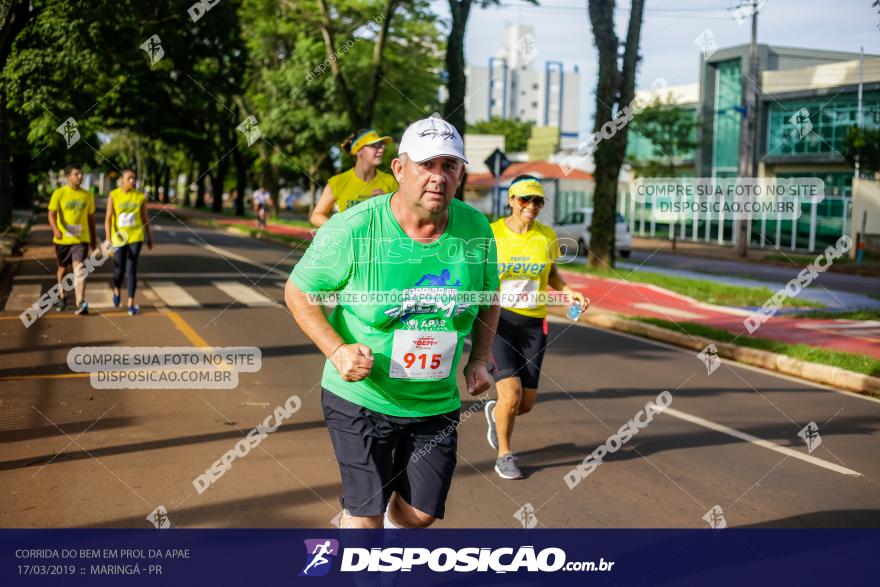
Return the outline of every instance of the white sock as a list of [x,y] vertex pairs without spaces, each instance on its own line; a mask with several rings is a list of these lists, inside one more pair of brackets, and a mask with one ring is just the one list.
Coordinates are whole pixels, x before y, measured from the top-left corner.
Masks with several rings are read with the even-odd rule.
[[390,518],[388,510],[391,508],[386,508],[384,516],[383,528],[388,529],[399,529],[400,527],[395,524]]

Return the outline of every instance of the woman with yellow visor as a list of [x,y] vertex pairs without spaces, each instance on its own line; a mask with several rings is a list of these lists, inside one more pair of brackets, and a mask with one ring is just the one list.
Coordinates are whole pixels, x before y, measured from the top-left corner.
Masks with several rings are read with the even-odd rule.
[[311,223],[319,227],[329,220],[334,203],[340,212],[377,195],[393,192],[399,188],[393,176],[378,169],[382,162],[386,145],[392,141],[389,136],[381,136],[373,129],[361,129],[342,144],[342,148],[349,151],[355,159],[354,167],[330,178],[310,218]]
[[490,446],[498,451],[495,472],[504,479],[519,479],[523,476],[509,447],[516,417],[530,412],[536,400],[539,376],[548,334],[546,295],[549,286],[570,296],[583,312],[589,303],[584,295],[568,286],[559,273],[554,261],[561,256],[554,230],[536,220],[544,203],[544,191],[540,182],[532,176],[522,175],[515,178],[509,188],[510,215],[491,224],[497,246],[499,276],[501,283],[501,313],[492,350],[498,399],[487,402],[484,410],[488,425],[487,436]]

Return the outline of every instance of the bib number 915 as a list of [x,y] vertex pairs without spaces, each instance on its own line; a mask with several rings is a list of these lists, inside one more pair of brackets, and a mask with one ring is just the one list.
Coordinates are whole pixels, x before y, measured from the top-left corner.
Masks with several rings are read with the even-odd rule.
[[457,345],[457,334],[453,332],[442,331],[436,332],[399,329],[394,333],[389,374],[390,378],[403,379],[421,379],[430,380],[443,379],[449,376]]
[[411,352],[405,354],[403,358],[406,365],[407,369],[411,369],[413,366],[418,364],[423,369],[428,368],[435,370],[439,368],[441,364],[442,354],[432,354],[429,360],[427,353],[417,354]]

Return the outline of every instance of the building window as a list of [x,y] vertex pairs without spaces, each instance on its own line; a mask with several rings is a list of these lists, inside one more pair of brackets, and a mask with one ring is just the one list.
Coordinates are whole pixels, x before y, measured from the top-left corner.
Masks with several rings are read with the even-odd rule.
[[[846,135],[849,128],[856,125],[858,113],[857,97],[855,93],[839,94],[829,100],[827,97],[805,100],[795,100],[780,102],[771,102],[768,114],[767,146],[765,156],[792,156],[814,154],[842,154]],[[880,92],[867,92],[863,98],[862,121],[865,128],[880,128]]]

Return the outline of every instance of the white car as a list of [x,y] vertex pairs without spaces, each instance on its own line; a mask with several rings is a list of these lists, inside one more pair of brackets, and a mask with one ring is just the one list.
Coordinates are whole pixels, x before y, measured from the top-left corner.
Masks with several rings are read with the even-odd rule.
[[[585,255],[590,243],[590,230],[592,219],[592,208],[582,208],[571,212],[558,224],[553,227],[557,234],[558,238],[569,238],[577,242],[579,254]],[[624,217],[620,213],[616,213],[615,230],[615,246],[616,252],[625,258],[630,256],[632,248],[632,239]]]

